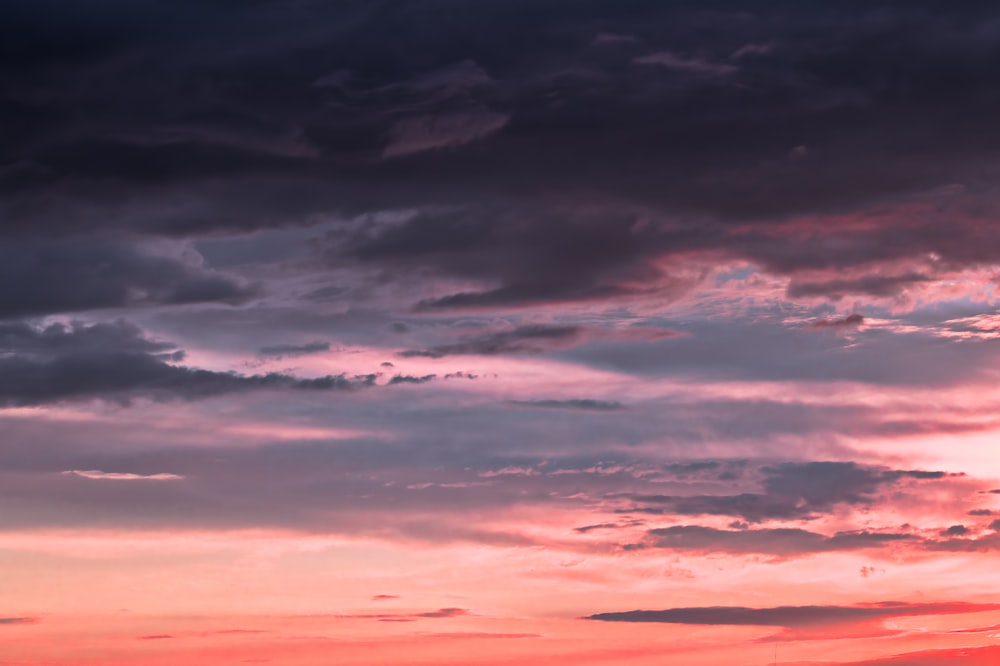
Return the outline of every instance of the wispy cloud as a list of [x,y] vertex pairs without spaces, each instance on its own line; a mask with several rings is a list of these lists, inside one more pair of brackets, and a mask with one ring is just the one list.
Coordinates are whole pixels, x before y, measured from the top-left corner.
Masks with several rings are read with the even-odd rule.
[[69,470],[61,473],[65,475],[69,475],[98,480],[135,481],[176,481],[183,480],[185,476],[169,473],[140,474],[134,473],[112,472],[107,472],[96,470]]

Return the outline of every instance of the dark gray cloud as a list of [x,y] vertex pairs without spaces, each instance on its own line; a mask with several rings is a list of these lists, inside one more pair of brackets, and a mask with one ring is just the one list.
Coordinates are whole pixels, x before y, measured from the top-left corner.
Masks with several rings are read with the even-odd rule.
[[7,406],[44,404],[69,400],[101,399],[124,403],[136,398],[190,400],[228,393],[273,389],[346,390],[373,385],[376,375],[356,376],[336,375],[303,380],[286,374],[244,375],[173,365],[169,362],[183,358],[183,352],[172,344],[146,338],[138,328],[124,321],[111,323],[34,326],[21,323],[0,325],[0,405]]
[[453,355],[488,355],[522,353],[539,353],[555,346],[560,346],[572,341],[582,334],[583,329],[575,326],[540,325],[525,325],[510,330],[495,332],[473,336],[462,341],[450,344],[441,345],[422,350],[409,350],[399,353],[403,357],[417,357],[440,358]]
[[662,610],[640,610],[590,615],[587,619],[615,622],[644,622],[702,625],[770,626],[791,628],[810,627],[860,622],[896,617],[969,613],[998,609],[996,604],[948,603],[919,603],[884,602],[853,606],[787,606],[768,608],[757,608],[726,606],[708,607],[674,608]]
[[[416,9],[403,3],[323,2],[278,7],[270,3],[108,3],[86,13],[50,0],[8,3],[4,10],[0,118],[11,129],[0,146],[5,234],[46,236],[53,231],[103,229],[196,236],[311,222],[332,210],[349,215],[388,208],[424,211],[398,225],[335,233],[323,242],[327,256],[377,267],[396,280],[410,279],[415,268],[482,283],[428,295],[426,308],[506,306],[615,297],[655,290],[666,301],[690,287],[690,278],[672,274],[660,257],[682,262],[691,251],[749,259],[775,272],[794,276],[790,296],[839,298],[854,293],[886,296],[934,277],[940,269],[927,266],[880,271],[882,262],[938,256],[949,267],[993,263],[1000,255],[1000,238],[991,227],[957,213],[944,234],[934,206],[897,219],[883,214],[869,224],[782,231],[775,225],[801,214],[853,211],[947,185],[962,185],[944,197],[951,213],[973,212],[996,167],[996,56],[990,29],[998,10],[981,2],[946,8],[923,2],[816,7],[780,1],[748,9],[723,0],[700,4],[586,1],[566,12],[560,2],[482,2],[474,14],[454,0]],[[799,276],[803,270],[859,268],[849,277]]]
[[739,517],[754,523],[769,520],[810,520],[830,513],[838,506],[866,507],[875,503],[881,493],[891,490],[894,485],[905,480],[937,480],[947,477],[945,472],[912,470],[894,470],[860,465],[852,462],[789,462],[760,468],[763,492],[753,493],[678,496],[672,495],[631,495],[637,505],[623,510],[647,513],[684,516],[707,515],[721,515]]
[[908,385],[947,386],[964,381],[986,380],[989,376],[983,370],[992,363],[998,348],[995,340],[966,340],[958,350],[954,340],[939,336],[931,329],[900,333],[885,329],[854,330],[852,344],[846,346],[839,336],[808,334],[797,326],[784,326],[778,321],[713,321],[677,323],[666,320],[658,322],[686,334],[638,345],[611,340],[593,340],[568,349],[552,351],[554,356],[596,367],[643,376],[676,376],[729,379],[836,381],[840,380],[902,386]]
[[551,400],[518,400],[510,401],[510,404],[526,407],[542,408],[547,409],[565,409],[589,411],[617,411],[625,408],[620,402],[590,399]]
[[640,520],[628,520],[623,522],[611,523],[603,523],[583,526],[574,528],[574,531],[581,534],[586,534],[594,531],[603,530],[623,529],[642,525],[644,522]]
[[39,618],[31,617],[0,617],[0,626],[7,625],[13,625],[34,624],[40,622]]
[[810,325],[811,328],[822,329],[839,329],[856,327],[864,323],[864,318],[862,314],[855,313],[845,317],[839,318],[817,320]]
[[816,282],[807,282],[793,281],[787,290],[788,296],[792,298],[825,296],[835,300],[854,294],[865,294],[878,297],[885,297],[897,295],[904,287],[923,282],[928,282],[932,280],[932,275],[911,272],[896,276],[887,276],[875,275],[849,279],[834,279]]
[[400,375],[396,375],[391,378],[388,383],[389,385],[406,384],[421,384],[429,382],[436,378],[437,375],[433,374],[420,376]]
[[0,318],[7,318],[76,312],[99,309],[214,302],[235,304],[247,301],[259,292],[259,287],[243,283],[237,279],[173,257],[159,255],[122,242],[99,242],[79,238],[55,242],[0,243]]
[[840,532],[831,536],[794,528],[725,530],[693,525],[683,525],[650,530],[651,546],[676,550],[739,554],[762,554],[783,557],[794,557],[823,552],[867,549],[884,547],[895,543],[911,541],[919,543],[919,539],[913,535],[902,533],[860,532]]

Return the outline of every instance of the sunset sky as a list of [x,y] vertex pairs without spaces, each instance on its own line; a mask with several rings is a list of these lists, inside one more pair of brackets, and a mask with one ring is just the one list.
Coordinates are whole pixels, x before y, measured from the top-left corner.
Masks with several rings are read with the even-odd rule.
[[1000,12],[997,2],[912,0],[5,0],[0,3],[0,665],[9,666],[331,665],[348,666],[792,666],[986,666],[1000,663]]

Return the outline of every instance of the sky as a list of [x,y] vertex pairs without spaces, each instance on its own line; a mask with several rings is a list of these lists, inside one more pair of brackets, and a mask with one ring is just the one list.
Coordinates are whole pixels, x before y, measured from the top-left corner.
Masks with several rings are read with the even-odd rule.
[[982,666],[1000,663],[1000,190],[1000,9],[995,2],[755,0],[8,0],[0,5],[0,661],[6,666],[236,665],[716,666]]

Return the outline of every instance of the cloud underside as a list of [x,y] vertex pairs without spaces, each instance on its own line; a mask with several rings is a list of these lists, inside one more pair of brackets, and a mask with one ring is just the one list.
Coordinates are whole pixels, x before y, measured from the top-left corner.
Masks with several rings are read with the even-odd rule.
[[0,324],[0,406],[39,405],[67,400],[102,399],[123,403],[139,398],[158,400],[181,399],[188,400],[256,390],[349,390],[373,385],[377,375],[354,376],[336,375],[303,379],[280,373],[248,375],[186,367],[171,364],[183,357],[183,352],[170,343],[147,339],[133,324],[120,320],[112,323],[67,326],[56,324],[42,328],[24,324]]
[[738,517],[754,523],[766,520],[808,520],[831,512],[836,505],[867,506],[874,502],[876,494],[901,482],[941,479],[947,476],[944,472],[916,470],[893,470],[868,467],[848,462],[812,462],[808,463],[785,463],[761,468],[763,492],[747,492],[735,495],[694,495],[680,496],[658,495],[630,495],[636,504],[631,510],[650,514],[687,515],[718,515]]
[[957,614],[996,610],[1000,607],[994,604],[941,603],[913,604],[894,602],[851,606],[788,606],[768,608],[758,608],[723,606],[711,607],[676,608],[661,610],[640,610],[590,615],[587,619],[614,622],[665,623],[675,624],[710,625],[771,626],[793,628],[849,623],[909,616]]

